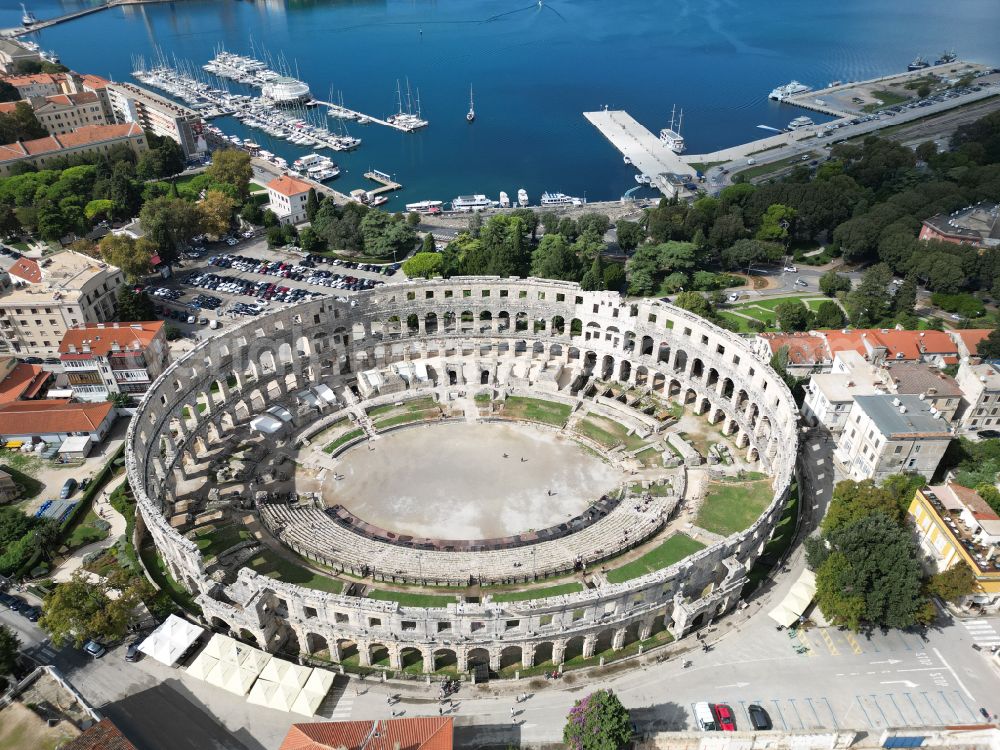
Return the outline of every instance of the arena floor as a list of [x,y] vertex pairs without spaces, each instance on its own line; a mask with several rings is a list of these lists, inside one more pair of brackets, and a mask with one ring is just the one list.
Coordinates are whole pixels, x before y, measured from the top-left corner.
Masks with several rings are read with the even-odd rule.
[[342,454],[337,470],[344,477],[340,481],[328,476],[322,488],[327,505],[340,504],[369,523],[403,534],[457,540],[501,537],[555,525],[582,512],[601,495],[610,492],[625,480],[624,474],[575,441],[548,429],[528,425],[440,423],[390,432],[374,442],[371,451],[364,442]]

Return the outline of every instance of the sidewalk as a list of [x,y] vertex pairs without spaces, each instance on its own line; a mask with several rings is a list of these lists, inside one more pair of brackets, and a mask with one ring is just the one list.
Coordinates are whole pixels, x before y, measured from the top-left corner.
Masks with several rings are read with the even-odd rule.
[[111,524],[108,537],[103,540],[87,545],[76,550],[53,571],[52,580],[58,583],[70,580],[75,572],[82,567],[84,558],[92,552],[103,550],[115,544],[119,538],[125,534],[127,523],[125,518],[110,505],[110,496],[127,478],[127,474],[123,471],[120,476],[114,478],[104,487],[99,496],[93,500],[93,509],[96,514]]

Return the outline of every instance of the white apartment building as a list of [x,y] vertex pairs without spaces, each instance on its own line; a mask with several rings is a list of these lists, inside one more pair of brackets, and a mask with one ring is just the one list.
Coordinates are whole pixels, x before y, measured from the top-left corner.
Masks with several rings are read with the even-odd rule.
[[806,393],[802,409],[803,416],[814,424],[823,426],[835,435],[840,433],[846,423],[856,395],[870,395],[883,392],[877,368],[869,363],[856,350],[844,350],[834,356],[830,373],[813,374],[804,389]]
[[269,208],[278,218],[282,224],[296,224],[306,220],[306,202],[311,185],[304,181],[287,175],[283,175],[266,184],[269,197]]
[[66,250],[39,262],[23,257],[7,270],[15,284],[0,293],[0,352],[45,356],[57,354],[60,342],[68,329],[78,325],[108,321],[114,319],[117,288],[125,281],[120,269],[85,255]]
[[930,479],[953,436],[951,428],[938,411],[917,396],[905,395],[876,394],[856,396],[836,446],[834,457],[850,478],[859,481],[870,478],[879,483],[891,475],[899,473],[916,473]]
[[202,117],[194,111],[146,89],[130,83],[108,83],[104,88],[115,119],[119,123],[135,123],[161,137],[168,137],[180,144],[186,157],[206,153],[207,146],[204,136],[204,123]]
[[1000,371],[996,365],[988,363],[972,364],[968,361],[962,361],[956,376],[956,381],[962,392],[963,409],[961,419],[961,427],[968,430],[1000,429]]
[[161,320],[132,323],[94,323],[73,327],[66,332],[59,347],[60,358],[75,398],[84,401],[104,401],[113,393],[136,395],[144,393],[169,362],[169,351],[165,335],[165,325]]

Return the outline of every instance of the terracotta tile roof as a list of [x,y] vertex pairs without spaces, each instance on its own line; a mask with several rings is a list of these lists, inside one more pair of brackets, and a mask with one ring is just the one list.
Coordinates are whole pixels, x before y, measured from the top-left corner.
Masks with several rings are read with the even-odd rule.
[[970,355],[974,356],[978,354],[978,344],[991,333],[992,329],[959,329],[951,332],[958,336],[964,344]]
[[1000,517],[975,490],[949,481],[947,485],[952,491],[956,497],[969,511],[978,521],[987,520],[1000,521]]
[[831,359],[827,346],[826,340],[821,336],[808,333],[763,333],[759,336],[767,342],[773,355],[783,347],[788,346],[789,363],[797,365],[810,365],[821,364]]
[[65,80],[65,76],[61,74],[37,73],[37,74],[14,76],[7,76],[2,79],[17,88],[24,86],[29,86],[35,84],[51,84],[59,86]]
[[17,100],[19,101],[5,102],[0,102],[0,113],[7,114],[14,112],[18,104],[23,103],[28,103],[24,100]]
[[89,145],[122,138],[142,135],[142,128],[136,123],[115,125],[97,125],[85,126],[65,134],[4,145],[0,145],[0,162],[17,160],[29,155],[36,155]]
[[97,94],[93,92],[78,92],[80,93],[51,95],[45,97],[46,104],[53,104],[63,106],[75,106],[83,104],[95,103],[99,100]]
[[927,355],[957,355],[957,346],[947,334],[941,331],[913,331],[889,329],[847,329],[843,330],[822,330],[817,332],[825,336],[831,353],[853,349],[866,358],[870,357],[874,349],[882,347],[886,349],[885,360],[918,360]]
[[9,273],[31,283],[40,283],[42,279],[41,269],[38,263],[33,259],[22,257],[8,268]]
[[348,750],[394,750],[397,746],[401,750],[453,750],[453,719],[449,717],[416,717],[371,721],[325,722],[293,724],[279,750],[333,750],[340,748]]
[[[67,358],[79,358],[79,354],[84,354],[85,345],[89,347],[88,355],[106,356],[111,353],[117,343],[117,350],[128,351],[137,350],[135,344],[139,344],[138,352],[144,350],[164,327],[164,321],[146,321],[137,323],[117,324],[88,324],[75,326],[68,329],[60,343],[59,352]],[[76,350],[71,353],[71,345]]]
[[109,85],[109,81],[99,76],[88,74],[81,75],[82,84],[87,88],[97,90],[105,88]]
[[30,401],[17,401],[0,406],[0,435],[36,435],[56,433],[84,432],[88,433],[97,429],[107,418],[114,407],[110,402],[90,403],[70,403],[68,399],[47,399]]
[[24,363],[15,366],[0,383],[0,405],[22,399],[29,399],[34,397],[53,374],[45,370],[41,366]]
[[120,731],[114,723],[108,718],[103,718],[100,722],[92,726],[67,744],[61,746],[61,750],[138,750]]
[[267,183],[267,188],[286,196],[291,197],[309,191],[312,186],[308,183],[296,178],[287,175],[283,175]]

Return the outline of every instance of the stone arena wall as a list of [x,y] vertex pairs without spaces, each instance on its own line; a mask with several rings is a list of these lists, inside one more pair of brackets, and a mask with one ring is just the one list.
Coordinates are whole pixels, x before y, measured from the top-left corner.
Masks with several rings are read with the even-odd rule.
[[[568,648],[591,656],[600,643],[616,648],[664,626],[679,638],[736,606],[749,569],[763,550],[783,510],[793,478],[797,449],[797,409],[784,381],[741,338],[690,313],[656,300],[629,301],[612,292],[583,292],[576,284],[549,280],[476,277],[391,284],[347,299],[320,298],[244,322],[201,344],[166,370],[146,394],[128,430],[126,459],[128,474],[145,528],[174,578],[195,594],[208,624],[250,634],[264,647],[276,651],[294,634],[302,651],[329,650],[332,661],[339,661],[344,647],[356,645],[361,666],[387,648],[391,667],[399,670],[405,651],[418,650],[428,672],[442,655],[453,658],[458,670],[487,661],[495,669],[516,656],[524,668],[541,661],[560,664]],[[575,400],[553,374],[569,372],[577,386],[591,378],[618,381],[673,398],[722,427],[773,478],[774,500],[750,528],[705,548],[674,565],[628,581],[560,596],[517,602],[457,602],[442,608],[405,607],[398,603],[331,594],[274,580],[243,567],[232,584],[223,585],[210,576],[196,546],[168,523],[178,473],[183,473],[184,457],[234,431],[248,431],[251,418],[280,403],[296,414],[297,437],[315,434],[323,416],[296,411],[294,394],[316,383],[327,383],[338,395],[364,371],[434,358],[436,386],[472,393],[488,386],[505,365],[511,389],[569,403]]]

